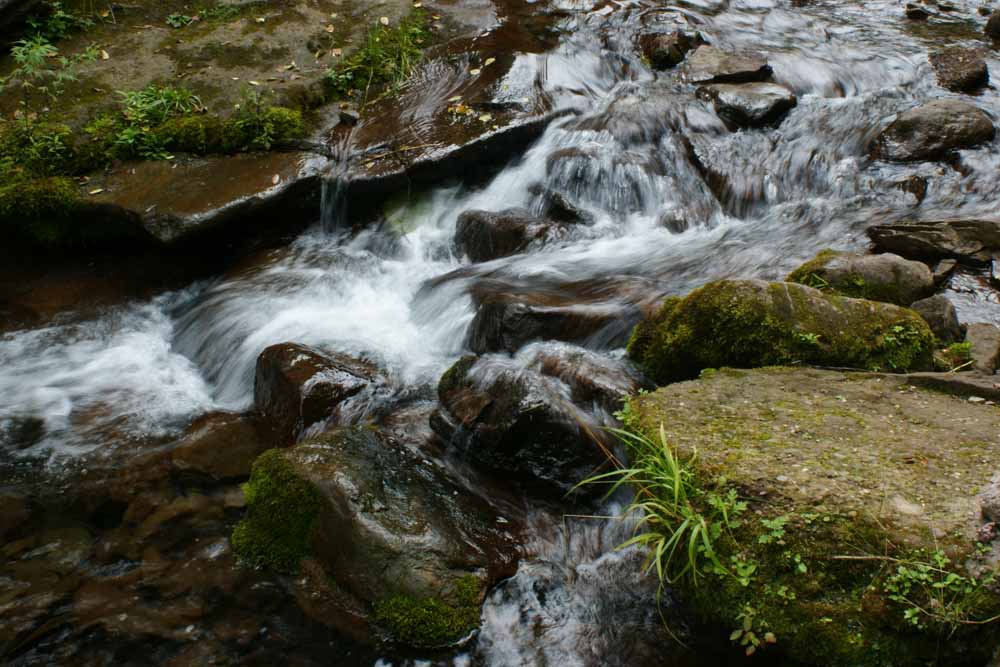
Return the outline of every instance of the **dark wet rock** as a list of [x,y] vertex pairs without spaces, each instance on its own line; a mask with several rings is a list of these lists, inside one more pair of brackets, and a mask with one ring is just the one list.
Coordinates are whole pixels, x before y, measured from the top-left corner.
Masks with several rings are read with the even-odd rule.
[[593,222],[594,218],[592,214],[571,202],[564,194],[554,191],[548,191],[545,196],[543,208],[543,217],[559,223],[572,224],[588,224]]
[[657,222],[658,225],[663,227],[675,234],[679,234],[685,232],[691,227],[691,222],[679,211],[675,210],[671,210],[661,214]]
[[970,343],[970,355],[973,362],[972,368],[981,373],[992,375],[1000,365],[1000,327],[987,323],[972,323],[967,325],[965,342]]
[[990,15],[987,23],[985,27],[985,34],[995,40],[1000,39],[1000,10],[994,10]]
[[891,253],[872,255],[825,250],[789,274],[787,280],[826,290],[832,290],[849,297],[876,300],[906,306],[931,294],[934,289],[933,275],[926,265],[920,262],[908,260]]
[[762,54],[751,52],[732,53],[713,46],[701,45],[687,59],[685,78],[692,83],[742,83],[768,81],[773,71]]
[[704,43],[700,34],[689,35],[681,30],[668,33],[645,34],[639,39],[643,54],[654,69],[661,70],[671,69],[683,61],[688,52]]
[[[623,147],[655,143],[667,132],[678,125],[676,103],[671,100],[666,88],[653,86],[643,87],[629,87],[616,97],[598,114],[590,114],[570,121],[563,127],[570,131],[607,132]],[[649,164],[651,159],[640,151],[635,154],[609,154],[598,149],[574,147],[559,150],[551,155],[546,166],[551,174],[553,157],[581,156],[611,158],[621,160],[626,159],[635,164]]]
[[378,372],[374,367],[346,355],[325,353],[302,345],[287,343],[269,347],[263,351],[257,361],[254,386],[254,398],[255,406],[281,443],[291,442],[311,425],[330,419],[344,401],[361,393],[378,380]]
[[442,376],[438,388],[441,409],[432,420],[432,427],[466,460],[476,467],[526,485],[530,492],[560,499],[607,461],[597,427],[584,428],[588,422],[586,415],[570,402],[571,390],[564,382],[520,366],[506,357],[490,356],[479,358],[468,355],[459,361]]
[[[236,553],[249,562],[294,571],[303,557],[317,560],[328,578],[327,590],[349,609],[375,609],[370,620],[402,643],[424,647],[452,643],[476,627],[483,593],[496,581],[513,573],[518,559],[518,517],[507,514],[451,481],[444,470],[415,451],[371,428],[357,427],[332,432],[285,450],[271,450],[256,460],[248,487],[248,514],[232,534]],[[434,614],[449,617],[445,628]]]
[[339,122],[344,125],[349,126],[356,126],[360,120],[360,115],[357,111],[351,110],[341,110],[339,113]]
[[929,161],[943,159],[957,150],[973,148],[993,139],[995,131],[991,118],[978,107],[960,101],[941,99],[904,111],[881,132],[871,145],[871,152],[875,158],[895,162]]
[[626,305],[616,306],[612,304],[553,306],[530,304],[515,296],[501,296],[491,298],[481,303],[469,329],[467,347],[477,354],[502,351],[514,352],[533,340],[553,340],[578,342],[590,347],[607,349],[624,345],[634,324],[641,316],[637,308]]
[[671,297],[652,315],[637,327],[628,345],[629,354],[650,378],[661,384],[694,378],[704,369],[726,367],[747,368],[798,363],[902,372],[931,369],[934,338],[926,323],[914,311],[891,304],[833,295],[796,283],[770,283],[758,280],[722,281],[712,282],[683,298]]
[[15,491],[5,490],[0,490],[0,540],[4,540],[26,521],[30,516],[31,512],[29,502],[26,496]]
[[509,209],[498,213],[486,211],[466,211],[459,216],[454,239],[458,252],[467,256],[474,262],[483,262],[519,253],[534,243],[540,243],[557,231],[557,226],[551,221],[534,216],[526,209]]
[[737,128],[771,126],[779,124],[788,111],[797,105],[797,97],[787,88],[775,83],[746,83],[744,84],[716,84],[705,86],[699,89],[698,94],[702,99],[711,100],[718,115],[731,127]]
[[984,265],[991,261],[995,250],[1000,250],[1000,221],[986,220],[954,220],[950,221],[912,221],[875,225],[865,230],[878,251],[895,253],[907,258],[930,261],[953,259],[961,263]]
[[988,84],[989,80],[988,68],[981,52],[976,50],[956,48],[949,48],[930,54],[930,62],[935,71],[939,84],[946,89],[956,92],[972,92]]
[[944,259],[937,262],[932,270],[935,286],[939,287],[945,284],[951,277],[958,266],[957,260],[953,259]]
[[273,446],[263,435],[253,416],[236,413],[215,412],[205,415],[195,420],[171,451],[171,460],[176,470],[200,473],[221,480],[248,477],[254,459],[265,450]]
[[4,29],[11,24],[21,19],[27,15],[29,11],[41,4],[41,0],[0,0],[0,29]]
[[964,335],[963,330],[959,322],[956,309],[949,299],[943,295],[939,294],[913,302],[910,307],[923,318],[940,341],[946,344],[961,341]]
[[33,309],[22,304],[0,301],[0,333],[7,331],[11,331],[36,326],[41,319],[38,313]]
[[906,6],[904,11],[905,15],[908,19],[922,21],[927,19],[932,15],[926,8],[914,3],[908,3]]
[[44,420],[38,417],[25,416],[21,417],[0,418],[0,446],[7,446],[16,449],[25,449],[34,445],[44,438],[46,429]]
[[904,180],[896,183],[897,187],[903,191],[913,195],[916,200],[916,204],[919,205],[924,201],[927,192],[928,182],[926,177],[912,176]]

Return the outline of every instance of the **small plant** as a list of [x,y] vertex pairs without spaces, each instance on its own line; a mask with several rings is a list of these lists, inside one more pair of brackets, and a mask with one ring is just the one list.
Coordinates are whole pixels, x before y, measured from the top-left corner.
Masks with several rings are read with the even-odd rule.
[[57,1],[46,2],[48,13],[43,15],[34,15],[26,20],[34,35],[43,37],[49,41],[59,41],[74,33],[88,29],[94,25],[94,21],[89,18],[65,11],[61,2]]
[[89,47],[82,52],[71,57],[60,56],[59,51],[47,38],[40,34],[29,38],[18,40],[10,52],[16,65],[15,69],[6,77],[0,79],[0,91],[5,90],[14,81],[19,82],[23,94],[22,105],[28,106],[33,92],[38,92],[54,100],[61,92],[65,82],[75,80],[77,67],[83,63],[96,61],[99,51],[95,46]]
[[808,347],[819,347],[820,343],[820,336],[814,333],[800,332],[796,332],[794,335],[797,342]]
[[304,132],[301,116],[298,112],[274,106],[270,102],[270,96],[253,89],[245,89],[238,113],[226,124],[224,142],[231,150],[269,150],[278,142],[301,136]]
[[123,114],[127,122],[134,125],[159,125],[171,117],[204,111],[204,107],[198,97],[186,89],[163,86],[150,85],[143,89],[136,91],[119,91],[118,94],[121,98],[124,107]]
[[765,630],[766,622],[758,619],[758,610],[747,603],[736,618],[742,622],[740,627],[733,631],[730,636],[730,640],[738,643],[744,647],[746,656],[752,656],[760,647],[777,643],[777,639],[773,633]]
[[178,29],[188,26],[196,20],[194,17],[182,14],[175,13],[170,15],[166,18],[166,22],[170,27]]
[[762,519],[761,523],[767,532],[761,534],[758,538],[758,543],[763,544],[784,544],[785,526],[789,520],[789,516],[785,515],[770,519]]

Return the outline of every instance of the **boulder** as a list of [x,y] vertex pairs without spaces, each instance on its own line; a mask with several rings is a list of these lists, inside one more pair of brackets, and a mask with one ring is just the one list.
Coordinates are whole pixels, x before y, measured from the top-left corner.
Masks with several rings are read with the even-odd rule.
[[981,52],[976,50],[957,48],[948,48],[932,53],[929,58],[930,62],[935,71],[939,84],[946,89],[956,92],[970,93],[988,84],[989,80],[988,68]]
[[476,210],[463,212],[458,218],[454,240],[458,252],[467,256],[474,262],[483,262],[519,253],[534,243],[541,243],[558,230],[558,226],[551,221],[536,217],[525,209],[509,209],[498,213]]
[[480,358],[472,356],[463,357],[442,376],[438,388],[441,408],[431,420],[435,431],[456,450],[459,456],[476,467],[523,484],[529,493],[560,499],[596,470],[607,463],[606,444],[600,430],[600,424],[571,402],[572,388],[559,378],[547,376],[505,356],[491,355]]
[[343,354],[326,353],[291,342],[267,347],[257,359],[254,386],[254,401],[256,408],[273,432],[279,443],[291,443],[311,425],[330,419],[345,401],[375,387],[379,380],[378,371],[372,366]]
[[769,80],[773,71],[762,54],[751,52],[732,53],[710,45],[701,45],[693,53],[688,56],[685,77],[689,82],[697,84],[724,83],[743,83]]
[[559,192],[550,189],[545,195],[543,207],[543,217],[558,223],[571,224],[588,224],[594,221],[594,215],[572,203],[566,196]]
[[262,434],[254,416],[236,413],[214,412],[202,416],[195,420],[171,451],[171,463],[176,470],[205,474],[217,480],[239,479],[249,476],[252,462],[263,452],[273,446]]
[[729,366],[743,368],[798,363],[902,372],[931,369],[934,338],[926,323],[914,311],[891,304],[833,295],[801,284],[749,280],[712,282],[681,299],[673,297],[635,329],[627,351],[651,379],[661,384],[696,377],[702,369]]
[[995,40],[1000,39],[1000,10],[994,10],[990,15],[984,30],[987,36]]
[[937,262],[932,270],[936,287],[940,287],[947,282],[958,267],[958,262],[954,259],[944,259]]
[[627,304],[610,304],[559,306],[536,305],[511,295],[497,295],[481,303],[469,329],[467,347],[477,354],[503,351],[514,352],[533,340],[556,340],[577,342],[590,347],[607,349],[624,346],[631,330],[641,316],[638,309]]
[[[395,642],[423,648],[448,645],[464,637],[479,625],[479,606],[486,590],[497,580],[512,574],[518,561],[518,518],[505,515],[480,497],[453,483],[439,466],[402,444],[369,427],[354,427],[335,431],[284,450],[269,450],[255,461],[251,478],[245,489],[249,511],[231,535],[234,550],[246,562],[292,573],[308,563],[318,563],[327,576],[319,577],[320,593],[331,594],[347,609],[372,609],[369,621],[389,634]],[[322,587],[325,577],[331,581],[329,590]]]
[[961,149],[970,149],[992,140],[995,134],[994,126],[989,116],[978,107],[959,101],[942,99],[932,101],[899,114],[874,140],[871,146],[872,157],[892,162],[907,162],[940,160]]
[[1000,220],[949,220],[945,221],[905,221],[871,226],[865,231],[879,252],[892,252],[907,258],[931,261],[954,259],[961,263],[976,265],[985,265],[991,263],[995,251],[1000,250]]
[[797,98],[791,90],[778,84],[770,83],[747,83],[743,84],[712,84],[698,89],[698,97],[712,101],[716,112],[730,128],[739,128],[773,126],[779,124],[789,110],[796,106]]
[[987,323],[972,323],[967,325],[965,341],[970,344],[969,354],[973,362],[973,369],[981,373],[992,375],[1000,365],[1000,329],[995,325]]
[[932,272],[924,263],[904,259],[897,255],[889,253],[870,255],[825,250],[789,274],[786,280],[826,290],[831,290],[849,297],[875,300],[906,306],[932,293],[935,285]]
[[680,30],[672,32],[648,34],[644,35],[639,39],[643,54],[653,68],[659,70],[671,69],[683,61],[688,52],[704,43],[700,34],[690,35]]
[[[983,665],[995,649],[998,628],[979,624],[997,613],[1000,601],[991,582],[997,544],[991,488],[1000,451],[1000,411],[984,402],[911,388],[907,376],[832,372],[813,369],[773,368],[744,371],[727,368],[635,398],[629,402],[630,425],[657,443],[662,427],[666,442],[716,504],[729,490],[746,505],[732,509],[740,521],[712,542],[715,554],[725,570],[675,582],[696,616],[726,628],[742,628],[747,609],[754,609],[749,628],[769,631],[786,657],[800,664],[918,667],[932,654],[934,664]],[[695,498],[696,512],[721,528],[718,510]],[[747,574],[733,577],[732,564]],[[780,596],[781,603],[760,603]]]
[[958,318],[956,309],[949,299],[943,295],[939,294],[913,302],[910,307],[924,319],[937,338],[945,344],[962,341],[964,333]]

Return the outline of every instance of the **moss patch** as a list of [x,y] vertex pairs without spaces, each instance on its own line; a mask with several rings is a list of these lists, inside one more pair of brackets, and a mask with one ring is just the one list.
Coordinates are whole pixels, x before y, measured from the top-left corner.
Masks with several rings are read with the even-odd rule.
[[244,488],[247,505],[247,515],[234,529],[231,540],[234,550],[243,561],[255,566],[263,566],[282,572],[296,572],[301,559],[309,554],[311,533],[321,505],[321,496],[312,484],[298,476],[291,465],[284,458],[281,450],[272,449],[259,456],[252,466],[251,478]]
[[765,283],[761,281],[717,281],[700,288],[678,302],[668,301],[656,315],[638,326],[629,345],[629,355],[644,367],[650,377],[661,384],[696,377],[702,369],[728,366],[745,368],[796,363],[854,367],[875,370],[904,371],[931,368],[934,338],[925,321],[914,311],[886,304],[844,298],[792,283]]
[[374,606],[376,620],[387,629],[395,641],[421,648],[430,648],[443,646],[456,642],[479,626],[479,584],[475,575],[468,575],[457,580],[449,600],[438,598],[416,598],[400,595],[377,601]]

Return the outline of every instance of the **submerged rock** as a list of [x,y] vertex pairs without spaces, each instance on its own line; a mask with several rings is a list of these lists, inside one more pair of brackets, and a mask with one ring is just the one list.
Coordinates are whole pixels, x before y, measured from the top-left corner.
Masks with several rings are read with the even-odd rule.
[[982,265],[990,263],[996,251],[1000,249],[1000,221],[990,220],[952,220],[948,221],[907,221],[871,226],[865,231],[879,252],[892,252],[907,258],[932,261],[950,259],[969,264]]
[[180,471],[197,472],[219,480],[245,478],[250,474],[251,464],[257,456],[272,446],[268,439],[261,434],[262,429],[255,417],[237,413],[215,412],[199,417],[187,430],[182,438],[171,450],[171,461],[174,468]]
[[700,34],[690,35],[680,30],[668,33],[657,33],[644,35],[639,39],[643,54],[654,69],[661,70],[671,69],[683,61],[688,52],[704,43]]
[[931,54],[929,60],[935,71],[939,84],[946,89],[956,92],[972,92],[988,84],[989,80],[988,68],[981,52],[976,50],[956,48],[948,48]]
[[269,450],[256,461],[246,490],[248,514],[233,532],[232,541],[237,554],[247,562],[286,571],[297,571],[303,559],[317,563],[330,581],[312,577],[317,595],[324,595],[346,611],[364,614],[369,622],[396,642],[424,648],[453,644],[477,627],[482,594],[497,580],[514,572],[518,558],[516,517],[506,517],[481,498],[452,482],[441,468],[399,442],[365,426],[336,431],[283,450]]
[[688,57],[685,78],[692,83],[743,83],[769,80],[773,71],[762,54],[750,52],[729,52],[713,46],[701,45]]
[[[720,496],[730,489],[748,505],[734,510],[740,522],[712,541],[722,570],[679,583],[696,615],[728,629],[741,627],[750,608],[750,632],[768,632],[786,656],[806,664],[917,667],[933,656],[935,664],[984,664],[995,650],[999,628],[994,624],[976,625],[1000,611],[1000,599],[989,581],[997,566],[992,553],[998,542],[988,493],[1000,453],[1000,413],[994,407],[941,393],[913,389],[905,377],[784,368],[745,371],[725,369],[630,400],[630,422],[637,431],[658,439],[659,431],[700,483],[698,488]],[[699,515],[717,523],[720,516],[705,505]]]
[[890,304],[833,295],[796,283],[770,283],[758,280],[724,281],[712,282],[681,299],[674,297],[666,300],[660,310],[635,328],[627,350],[651,378],[662,384],[694,377],[703,369],[730,366],[743,368],[798,363],[899,371],[932,369],[933,335],[921,317],[909,309]]
[[940,341],[947,344],[959,341],[963,338],[964,334],[962,327],[959,322],[956,309],[949,299],[943,295],[939,294],[913,302],[910,307],[922,317]]
[[774,83],[748,83],[744,84],[715,84],[702,87],[698,92],[699,97],[712,101],[717,114],[730,126],[739,128],[773,126],[779,124],[788,111],[797,105],[797,98],[788,88]]
[[375,367],[345,355],[324,353],[308,347],[292,343],[285,343],[266,348],[257,361],[254,385],[254,403],[259,412],[273,430],[279,442],[290,443],[311,425],[331,418],[338,407],[348,399],[359,394],[378,381],[379,375]]
[[973,148],[993,139],[995,131],[991,118],[978,107],[955,100],[935,100],[903,112],[880,133],[871,146],[871,153],[878,159],[894,162],[932,161],[942,159],[957,150]]
[[935,286],[932,272],[924,263],[904,259],[897,255],[889,253],[870,255],[825,250],[789,274],[786,280],[817,288],[831,290],[849,297],[875,300],[906,306],[932,293]]
[[466,255],[474,262],[483,262],[519,253],[534,243],[541,243],[558,230],[555,222],[534,216],[526,209],[509,209],[498,213],[483,211],[467,211],[461,214],[457,222],[454,241],[459,252]]

